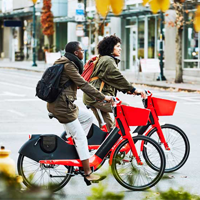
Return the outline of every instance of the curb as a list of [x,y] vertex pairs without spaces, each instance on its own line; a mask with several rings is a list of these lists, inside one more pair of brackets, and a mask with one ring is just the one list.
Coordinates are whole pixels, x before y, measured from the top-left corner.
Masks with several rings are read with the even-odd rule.
[[136,82],[138,83],[134,83],[134,85],[146,86],[156,88],[161,88],[166,90],[171,89],[178,92],[184,91],[182,92],[200,93],[200,90],[196,89],[184,88],[172,86],[155,85],[155,84],[142,83]]
[[[200,90],[196,89],[186,88],[171,86],[158,85],[149,83],[135,82],[136,83],[132,82],[131,82],[132,84],[137,85],[156,88],[161,88],[166,90],[171,89],[178,92],[184,91],[182,92],[200,93]],[[0,68],[5,69],[12,69],[26,71],[30,71],[39,73],[43,73],[46,69],[40,69],[42,70],[36,69],[31,69],[33,68],[28,69],[24,68],[12,67],[7,66],[7,67],[0,66]]]
[[12,69],[26,71],[38,72],[42,72],[42,73],[46,70],[44,69],[45,70],[31,69],[22,68],[14,67],[4,67],[0,66],[0,68],[5,69]]

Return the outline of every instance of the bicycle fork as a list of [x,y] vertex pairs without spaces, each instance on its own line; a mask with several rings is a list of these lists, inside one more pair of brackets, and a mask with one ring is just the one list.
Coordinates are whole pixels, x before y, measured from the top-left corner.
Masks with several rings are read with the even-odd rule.
[[[151,111],[150,116],[150,120],[153,127],[157,129],[157,132],[160,140],[163,145],[164,145],[166,151],[167,149],[169,152],[170,148],[171,147],[169,147],[167,142],[166,141],[162,130],[160,125],[158,117],[153,107],[151,105],[150,109]],[[146,136],[148,134],[147,132]]]

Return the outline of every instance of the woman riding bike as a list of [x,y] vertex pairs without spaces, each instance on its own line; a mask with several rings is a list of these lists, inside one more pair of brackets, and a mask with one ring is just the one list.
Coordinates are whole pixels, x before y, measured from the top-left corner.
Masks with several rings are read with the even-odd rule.
[[66,52],[64,56],[58,59],[54,64],[64,64],[64,69],[61,75],[60,84],[58,85],[63,86],[68,80],[72,80],[72,84],[64,89],[57,99],[52,103],[48,103],[47,106],[48,111],[51,112],[58,121],[63,124],[67,132],[69,132],[74,140],[76,149],[82,163],[84,171],[84,179],[86,182],[91,181],[91,182],[100,180],[102,177],[92,174],[89,164],[89,160],[90,156],[88,149],[87,139],[86,136],[92,124],[93,118],[91,114],[86,110],[77,107],[74,102],[77,98],[77,87],[78,87],[91,97],[93,97],[95,101],[97,100],[101,101],[105,100],[109,102],[112,101],[112,97],[104,95],[97,90],[81,77],[83,70],[83,65],[81,61],[83,58],[83,51],[80,46],[79,42],[70,42],[66,45],[65,50]]
[[[90,83],[96,88],[101,91],[105,95],[112,96],[116,96],[118,91],[129,94],[138,94],[145,98],[146,96],[145,92],[137,90],[132,84],[128,82],[120,72],[118,68],[118,63],[121,61],[116,57],[119,57],[121,53],[121,39],[114,35],[109,36],[100,41],[98,45],[99,58],[95,66],[94,70],[92,74]],[[96,117],[98,121],[100,126],[101,122],[98,114],[96,108],[100,110],[107,127],[108,132],[112,128],[113,124],[112,118],[110,117],[109,112],[112,112],[110,104],[106,104],[105,106],[103,102],[97,102],[88,95],[84,93],[83,98],[84,104],[90,107]]]

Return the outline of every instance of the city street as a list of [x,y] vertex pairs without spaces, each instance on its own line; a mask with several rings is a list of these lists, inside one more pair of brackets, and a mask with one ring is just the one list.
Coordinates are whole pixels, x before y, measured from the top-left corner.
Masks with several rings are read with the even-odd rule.
[[[20,148],[28,139],[29,134],[55,134],[60,135],[63,131],[63,126],[55,119],[49,119],[45,102],[35,97],[35,88],[38,81],[42,75],[42,73],[10,69],[0,69],[0,145],[5,145],[6,149],[11,149],[11,156],[17,164],[18,151]],[[173,100],[177,101],[177,106],[173,116],[163,117],[160,118],[160,122],[164,122],[174,124],[180,127],[187,135],[190,141],[190,155],[188,160],[184,166],[176,172],[168,174],[165,174],[166,178],[161,180],[152,190],[155,190],[157,186],[164,191],[170,188],[176,189],[182,186],[187,190],[195,194],[200,194],[199,190],[200,182],[200,172],[199,168],[200,164],[200,158],[199,154],[200,150],[200,136],[199,132],[200,128],[200,94],[183,92],[167,91],[162,89],[142,88],[144,87],[135,86],[139,89],[146,89],[151,91],[154,96]],[[64,191],[68,198],[69,199],[84,199],[91,194],[91,187],[87,187],[81,176],[76,176],[70,180],[69,184],[65,186]],[[107,184],[108,184],[107,189],[113,192],[125,192],[125,199],[141,199],[149,194],[147,191],[143,192],[134,192],[123,188],[112,176],[101,182]],[[140,97],[134,97],[130,95],[126,95],[122,93],[118,93],[119,98],[129,104],[136,107],[143,107],[142,102]],[[76,104],[79,106],[84,107],[82,100],[82,92],[79,90]],[[108,169],[106,163],[102,168],[102,170]]]

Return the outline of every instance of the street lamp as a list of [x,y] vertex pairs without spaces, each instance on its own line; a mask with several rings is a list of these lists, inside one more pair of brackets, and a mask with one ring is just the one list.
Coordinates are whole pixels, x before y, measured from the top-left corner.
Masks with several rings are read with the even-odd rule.
[[32,66],[35,67],[37,66],[36,61],[36,42],[35,37],[36,29],[36,25],[35,22],[36,21],[35,17],[36,19],[35,14],[35,5],[37,1],[38,0],[32,0],[33,4],[33,62]]
[[157,81],[165,81],[166,79],[163,72],[164,63],[163,62],[163,51],[164,53],[163,45],[163,41],[164,37],[163,39],[164,34],[163,33],[163,29],[164,25],[163,24],[164,20],[164,16],[162,10],[160,13],[161,20],[160,23],[160,54],[159,52],[160,56],[160,74],[157,79]]

